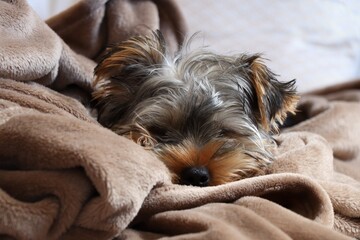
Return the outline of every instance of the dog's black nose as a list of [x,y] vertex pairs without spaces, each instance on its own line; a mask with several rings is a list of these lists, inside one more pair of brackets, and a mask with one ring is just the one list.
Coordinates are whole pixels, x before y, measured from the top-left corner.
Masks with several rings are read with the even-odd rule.
[[184,169],[181,175],[181,180],[182,184],[189,185],[204,187],[202,186],[208,186],[210,180],[210,176],[209,172],[207,168],[202,166],[197,166],[199,167],[191,167]]

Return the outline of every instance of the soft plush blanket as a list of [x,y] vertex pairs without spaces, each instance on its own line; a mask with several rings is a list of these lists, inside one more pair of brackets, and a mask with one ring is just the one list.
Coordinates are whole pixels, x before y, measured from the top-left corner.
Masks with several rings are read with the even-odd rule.
[[89,0],[83,1],[45,23],[37,16],[24,0],[1,0],[0,6],[0,239],[155,239],[163,237],[175,239],[343,239],[360,238],[360,96],[359,83],[349,86],[303,97],[299,106],[298,124],[286,129],[276,138],[279,145],[274,162],[266,175],[247,179],[220,186],[202,188],[171,184],[169,172],[162,163],[141,147],[99,125],[89,112],[87,101],[90,94],[94,66],[108,44],[123,40],[133,35],[160,28],[174,51],[180,43],[186,29],[181,15],[173,1],[165,0]]

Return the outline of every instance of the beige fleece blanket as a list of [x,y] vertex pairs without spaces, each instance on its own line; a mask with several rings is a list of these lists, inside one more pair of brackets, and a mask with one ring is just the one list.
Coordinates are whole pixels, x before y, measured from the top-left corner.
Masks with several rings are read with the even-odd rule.
[[220,186],[201,188],[171,184],[168,171],[163,164],[136,144],[100,126],[89,114],[86,108],[78,101],[65,95],[70,95],[85,102],[91,91],[92,70],[96,61],[107,45],[153,29],[160,28],[174,50],[181,41],[185,30],[184,22],[174,2],[167,0],[91,0],[83,1],[45,23],[41,21],[24,0],[0,0],[0,239],[157,239],[163,237],[171,239],[341,239],[360,238],[360,90],[354,87],[356,83],[347,90],[336,89],[331,92],[302,97],[299,114],[301,122],[276,137],[279,144],[276,160],[271,166],[267,175],[247,179]]

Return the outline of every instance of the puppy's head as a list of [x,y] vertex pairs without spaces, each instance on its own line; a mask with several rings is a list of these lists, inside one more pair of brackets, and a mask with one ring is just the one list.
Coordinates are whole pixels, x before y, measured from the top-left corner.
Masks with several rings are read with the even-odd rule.
[[270,133],[278,130],[278,124],[283,122],[288,112],[294,113],[297,100],[293,81],[283,83],[278,81],[275,76],[264,64],[260,55],[244,55],[227,56],[215,54],[204,49],[189,51],[185,47],[173,58],[168,56],[164,39],[158,31],[151,35],[135,37],[109,49],[95,70],[94,92],[93,96],[98,108],[98,119],[100,123],[150,149],[164,162],[173,174],[173,182],[201,186],[216,185],[260,174],[272,158],[269,149],[272,143]]

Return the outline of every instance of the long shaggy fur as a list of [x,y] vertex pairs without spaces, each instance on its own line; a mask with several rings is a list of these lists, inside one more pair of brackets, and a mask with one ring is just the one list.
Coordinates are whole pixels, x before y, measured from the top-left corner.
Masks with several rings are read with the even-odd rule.
[[93,97],[99,112],[98,121],[121,135],[126,136],[143,146],[151,149],[168,167],[174,175],[174,182],[181,183],[181,172],[187,168],[197,166],[207,167],[210,174],[209,185],[216,185],[263,173],[264,168],[272,161],[272,155],[269,150],[273,144],[270,134],[277,131],[277,125],[284,120],[288,112],[294,113],[297,100],[293,81],[282,83],[276,80],[276,76],[264,65],[260,55],[245,55],[225,56],[212,53],[203,48],[191,51],[186,46],[173,58],[168,56],[164,39],[158,31],[151,35],[135,37],[109,49],[95,70],[94,92]]

